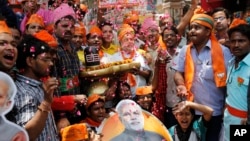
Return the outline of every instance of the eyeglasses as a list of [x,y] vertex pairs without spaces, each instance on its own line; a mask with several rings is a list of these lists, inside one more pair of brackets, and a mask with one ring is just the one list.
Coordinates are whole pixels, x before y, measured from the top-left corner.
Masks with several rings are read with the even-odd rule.
[[225,17],[217,17],[219,18],[214,18],[214,20],[215,22],[224,20],[225,19],[227,18]]
[[51,63],[52,62],[53,64],[53,59],[51,58],[45,58],[37,57],[37,59],[41,60],[47,63]]

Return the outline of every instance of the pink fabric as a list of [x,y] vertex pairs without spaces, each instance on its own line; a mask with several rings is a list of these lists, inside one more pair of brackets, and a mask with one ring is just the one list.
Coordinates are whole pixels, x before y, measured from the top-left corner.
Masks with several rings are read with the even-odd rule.
[[64,3],[62,4],[57,8],[53,11],[53,22],[55,23],[62,18],[66,16],[70,15],[75,18],[75,16],[76,18],[75,13],[72,7],[71,7],[67,4]]
[[[43,18],[45,26],[46,26],[53,22],[53,16],[52,18],[53,11],[49,10],[46,10],[41,8],[35,13],[39,15]],[[26,14],[22,21],[20,25],[20,29],[22,32],[23,34],[25,30],[25,26],[28,21],[29,18],[28,18]]]
[[152,28],[158,29],[158,24],[155,22],[157,21],[155,21],[151,18],[146,18],[142,24],[141,29],[141,31],[146,32],[147,32],[147,31],[149,27]]

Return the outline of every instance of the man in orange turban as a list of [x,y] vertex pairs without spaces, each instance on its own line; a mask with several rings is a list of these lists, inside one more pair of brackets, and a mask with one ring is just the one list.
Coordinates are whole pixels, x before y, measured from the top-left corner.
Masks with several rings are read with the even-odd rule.
[[25,33],[27,34],[34,35],[32,34],[36,33],[45,28],[44,22],[42,17],[37,14],[35,14],[31,15],[31,16],[26,24],[26,26]]
[[[226,87],[226,67],[228,63],[232,56],[228,48],[220,44],[217,40],[213,32],[214,22],[212,17],[204,13],[203,9],[196,9],[195,13],[190,21],[190,26],[189,37],[191,42],[192,43],[184,47],[183,47],[179,54],[179,58],[177,64],[175,76],[175,81],[177,89],[177,93],[181,98],[183,100],[188,100],[197,102],[200,104],[207,105],[214,110],[212,118],[208,124],[207,134],[206,139],[208,141],[215,141],[219,140],[219,136],[221,127],[225,96],[226,95],[225,91],[220,90]],[[200,112],[196,111],[196,116],[201,116]]]
[[88,99],[87,103],[85,107],[86,107],[87,114],[87,118],[85,118],[82,122],[87,124],[90,127],[94,127],[92,128],[97,129],[106,116],[105,106],[104,108],[104,106],[105,102],[103,98],[101,98],[101,96],[97,94],[93,94],[89,96]]
[[140,31],[139,15],[139,12],[137,11],[132,11],[124,15],[123,24],[127,24],[131,26],[134,29],[135,33],[137,36],[135,36],[135,44],[137,48],[141,48],[145,43],[145,40],[143,35]]
[[136,31],[134,32],[138,32],[139,28],[138,30],[139,26],[139,15],[137,11],[132,11],[132,12],[125,14],[123,21],[123,24],[128,24]]
[[136,90],[136,102],[144,109],[150,112],[152,112],[153,100],[153,95],[152,86],[141,86],[143,87],[138,87]]
[[0,41],[5,41],[5,43],[0,44],[0,71],[3,71],[7,73],[12,69],[15,64],[17,57],[17,44],[14,39],[9,28],[8,27],[5,21],[0,21]]
[[81,23],[76,23],[75,26],[75,31],[73,36],[72,41],[75,45],[77,49],[77,54],[81,64],[85,64],[84,53],[84,49],[86,46],[86,30],[83,24]]
[[87,35],[87,44],[90,46],[95,46],[99,48],[101,48],[102,44],[102,32],[98,26],[95,25],[91,27],[88,34]]

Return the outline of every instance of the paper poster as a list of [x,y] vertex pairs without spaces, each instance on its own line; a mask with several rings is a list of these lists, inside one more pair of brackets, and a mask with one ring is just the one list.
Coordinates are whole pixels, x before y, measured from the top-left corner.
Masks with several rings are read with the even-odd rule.
[[0,140],[3,141],[28,141],[28,135],[25,129],[9,121],[5,118],[6,113],[8,113],[12,108],[14,104],[14,98],[16,94],[17,90],[17,89],[11,77],[5,73],[1,72],[0,73]]
[[117,106],[120,104],[122,108],[119,108],[115,107],[117,112],[108,118],[104,120],[102,126],[100,127],[100,131],[103,136],[102,140],[107,141],[161,141],[171,141],[172,139],[167,129],[155,116],[150,113],[146,111],[142,110],[138,104],[131,100],[121,100],[123,101],[119,102]]

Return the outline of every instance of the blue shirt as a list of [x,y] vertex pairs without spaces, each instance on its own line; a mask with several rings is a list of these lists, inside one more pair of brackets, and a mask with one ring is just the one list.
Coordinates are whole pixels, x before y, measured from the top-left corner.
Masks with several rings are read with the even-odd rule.
[[[227,94],[226,103],[230,105],[230,106],[240,110],[247,111],[247,92],[250,75],[250,53],[241,61],[240,61],[237,68],[235,68],[235,59],[234,57],[231,61],[230,59],[230,64],[228,68],[227,87]],[[238,81],[238,78],[242,78],[244,81],[241,85]]]
[[[20,75],[17,74],[16,81],[15,83],[17,87],[17,93],[15,97],[15,105],[17,109],[17,114],[16,116],[17,124],[25,128],[25,124],[33,118],[38,109],[37,108],[41,103],[44,99],[44,92],[42,87],[42,83],[33,79]],[[46,121],[45,126],[41,133],[36,140],[37,141],[58,141],[57,135],[57,131],[52,113],[53,112],[50,112]]]
[[[213,116],[215,116],[222,115],[223,111],[225,95],[226,91],[222,88],[217,88],[215,83],[212,65],[211,50],[211,41],[209,40],[206,45],[202,49],[198,55],[198,53],[195,47],[191,47],[191,54],[194,64],[194,71],[195,71],[192,85],[191,90],[194,95],[194,102],[200,103],[201,104],[206,105],[214,109]],[[187,46],[183,47],[179,54],[179,57],[176,69],[180,72],[188,73],[189,72],[184,72],[185,68],[186,54]],[[232,56],[228,48],[222,45],[221,46],[221,47],[223,51],[225,66],[228,66],[228,63]],[[196,111],[197,116],[202,114],[202,113],[198,111]]]

